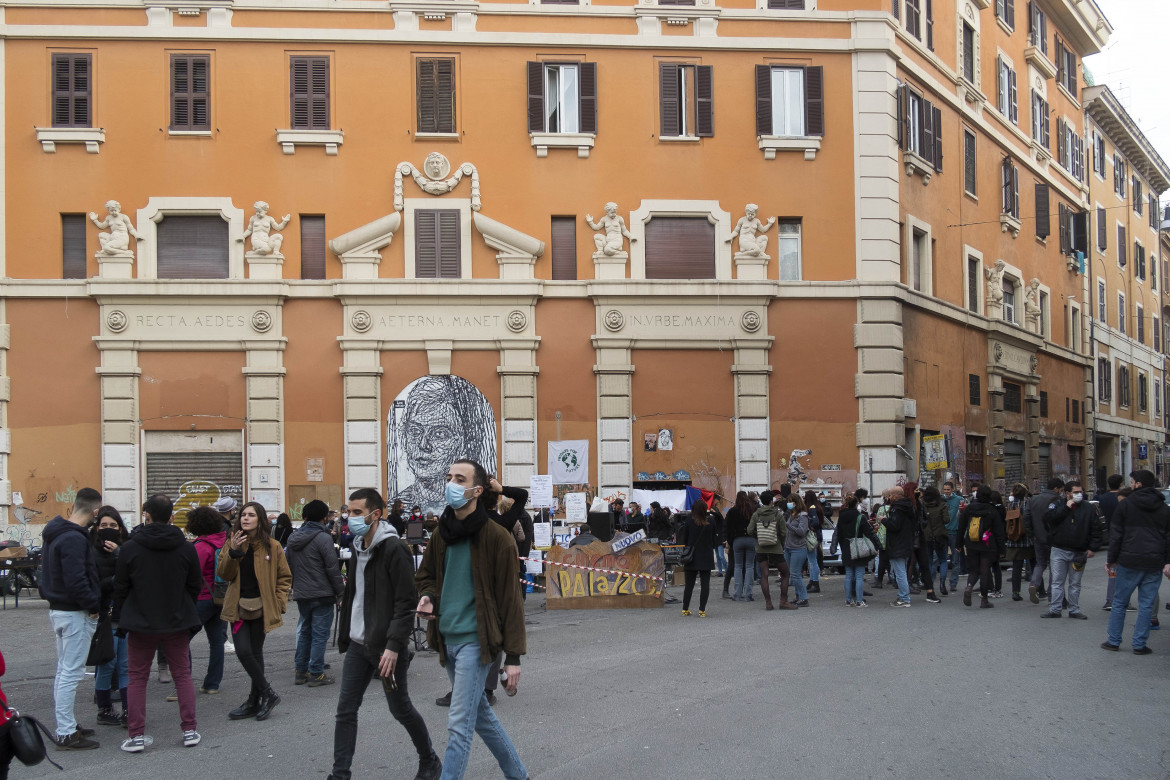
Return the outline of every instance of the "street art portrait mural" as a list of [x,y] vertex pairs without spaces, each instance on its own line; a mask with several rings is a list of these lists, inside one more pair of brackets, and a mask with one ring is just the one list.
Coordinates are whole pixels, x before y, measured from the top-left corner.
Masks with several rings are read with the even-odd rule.
[[390,408],[387,429],[387,451],[388,499],[400,498],[407,508],[416,505],[439,514],[445,507],[444,492],[447,469],[456,460],[466,458],[480,462],[491,474],[496,471],[497,434],[494,411],[482,393],[466,379],[452,375],[429,375],[416,380],[403,389]]

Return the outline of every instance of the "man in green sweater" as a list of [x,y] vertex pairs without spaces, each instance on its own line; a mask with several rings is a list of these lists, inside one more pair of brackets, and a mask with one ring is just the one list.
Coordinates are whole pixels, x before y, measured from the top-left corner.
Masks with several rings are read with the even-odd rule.
[[448,505],[440,518],[437,533],[432,536],[415,577],[420,596],[417,612],[428,619],[428,643],[439,652],[440,663],[446,668],[452,687],[448,727],[449,737],[443,764],[442,780],[459,780],[465,775],[474,730],[495,756],[507,780],[526,780],[528,773],[513,744],[494,713],[484,693],[486,678],[496,654],[504,652],[505,691],[514,696],[520,677],[520,656],[526,652],[523,603],[519,587],[520,569],[515,543],[510,533],[489,518],[480,500],[489,487],[489,477],[482,465],[470,460],[458,460],[448,468],[445,496]]

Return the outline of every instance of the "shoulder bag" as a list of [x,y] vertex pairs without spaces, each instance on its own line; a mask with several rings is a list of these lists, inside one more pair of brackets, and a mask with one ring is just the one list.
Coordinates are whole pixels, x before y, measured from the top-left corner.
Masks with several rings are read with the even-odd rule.
[[115,658],[115,652],[111,620],[109,616],[103,615],[99,621],[92,638],[85,665],[90,666],[98,666],[106,663]]
[[692,539],[692,529],[689,524],[687,527],[687,543],[679,557],[679,561],[684,567],[692,564],[695,558],[696,548],[694,541]]
[[27,766],[34,766],[46,759],[60,771],[64,768],[47,756],[46,746],[41,734],[42,732],[51,739],[56,739],[40,721],[33,717],[22,715],[16,710],[8,709],[8,737],[13,755]]
[[855,531],[855,537],[849,540],[849,546],[851,562],[866,560],[877,555],[877,550],[871,540],[866,536],[861,534],[860,529],[862,520],[859,515]]
[[761,521],[757,521],[756,526],[756,536],[758,544],[764,547],[776,545],[778,541],[777,528],[779,521],[778,519],[768,523]]

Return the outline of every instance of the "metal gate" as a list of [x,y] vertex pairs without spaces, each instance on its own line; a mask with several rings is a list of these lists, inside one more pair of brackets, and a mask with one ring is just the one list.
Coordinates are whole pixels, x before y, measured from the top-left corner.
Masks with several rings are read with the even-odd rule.
[[1005,489],[1009,491],[1013,485],[1024,480],[1024,442],[1016,440],[1005,440],[1004,447]]
[[184,527],[187,512],[196,506],[211,504],[225,494],[243,503],[243,455],[239,452],[147,452],[146,457],[146,496],[162,493],[171,498],[175,505],[174,523]]
[[1051,444],[1045,444],[1043,443],[1039,445],[1039,470],[1037,475],[1037,479],[1040,487],[1046,488],[1047,484],[1052,477],[1051,452]]

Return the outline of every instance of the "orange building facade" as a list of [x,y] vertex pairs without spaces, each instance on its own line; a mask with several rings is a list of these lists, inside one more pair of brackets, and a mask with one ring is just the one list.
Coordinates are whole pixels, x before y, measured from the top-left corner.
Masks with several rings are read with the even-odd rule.
[[[73,490],[91,484],[133,518],[145,495],[162,489],[191,503],[227,493],[290,512],[315,495],[337,504],[348,490],[369,484],[423,505],[436,504],[451,457],[476,456],[507,483],[524,484],[574,448],[577,483],[605,496],[684,481],[728,495],[802,478],[843,489],[887,487],[902,479],[1013,482],[1093,472],[1089,285],[1074,253],[1090,191],[1084,170],[1081,58],[1105,45],[1110,26],[1092,2],[1036,2],[1045,19],[986,0],[802,0],[522,4],[467,0],[307,0],[290,11],[274,0],[97,0],[71,5],[19,0],[4,7],[4,414],[6,480],[0,502],[10,521],[42,522],[67,508]],[[1039,95],[1052,122],[1031,132],[1030,94]]]

